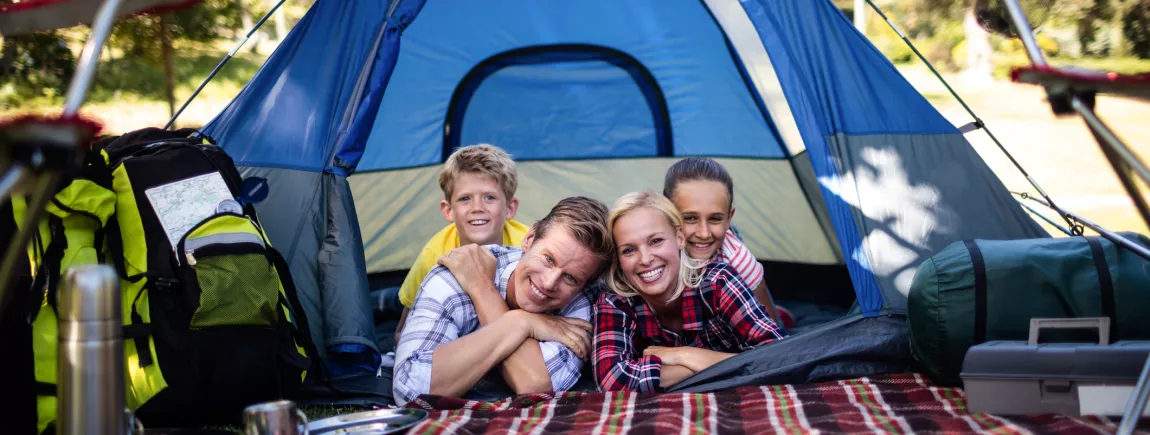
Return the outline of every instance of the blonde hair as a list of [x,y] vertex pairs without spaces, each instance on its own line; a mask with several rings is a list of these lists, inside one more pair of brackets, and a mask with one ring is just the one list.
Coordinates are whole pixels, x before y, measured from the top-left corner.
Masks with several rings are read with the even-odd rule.
[[[629,193],[619,198],[613,205],[607,219],[608,232],[613,236],[615,226],[618,220],[632,211],[642,208],[650,208],[662,212],[667,218],[669,223],[678,231],[682,226],[683,220],[680,213],[670,200],[660,194],[646,191]],[[680,248],[680,262],[677,287],[671,299],[677,299],[686,287],[697,288],[702,280],[702,270],[709,261],[691,259],[684,250]],[[616,258],[611,262],[610,271],[607,277],[607,285],[617,294],[624,297],[632,297],[640,294],[629,282],[621,269],[619,260]]]
[[446,161],[439,177],[439,184],[446,200],[451,201],[455,182],[460,175],[465,173],[476,174],[493,178],[500,186],[508,201],[513,198],[517,189],[517,171],[515,163],[510,155],[500,148],[489,144],[479,144],[457,148]]

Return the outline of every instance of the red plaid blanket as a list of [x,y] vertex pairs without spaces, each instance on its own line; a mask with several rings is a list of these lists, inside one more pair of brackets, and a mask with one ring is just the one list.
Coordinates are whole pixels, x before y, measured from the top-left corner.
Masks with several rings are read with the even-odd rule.
[[[564,393],[527,395],[491,403],[424,395],[406,406],[428,410],[429,418],[410,430],[409,434],[466,433],[584,433],[607,434],[628,432],[651,433],[884,433],[958,433],[981,432],[1007,434],[1023,433],[1092,434],[1116,432],[1119,418],[1091,417],[1076,418],[1057,415],[1009,417],[967,413],[962,389],[934,387],[920,375],[897,375],[817,384],[748,387],[707,394]],[[1150,428],[1145,419],[1138,430]]]

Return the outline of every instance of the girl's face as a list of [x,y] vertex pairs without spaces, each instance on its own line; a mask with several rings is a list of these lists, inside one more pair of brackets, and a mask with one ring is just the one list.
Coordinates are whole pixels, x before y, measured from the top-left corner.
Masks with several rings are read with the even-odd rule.
[[621,271],[630,285],[646,299],[660,301],[674,294],[678,283],[680,263],[680,252],[683,247],[684,239],[680,232],[671,223],[665,214],[655,208],[643,207],[634,210],[618,218],[613,229]]
[[679,183],[673,192],[671,200],[683,216],[683,232],[686,238],[686,247],[688,255],[695,259],[711,259],[721,247],[735,211],[730,205],[731,201],[726,188],[722,183],[709,180],[692,180]]

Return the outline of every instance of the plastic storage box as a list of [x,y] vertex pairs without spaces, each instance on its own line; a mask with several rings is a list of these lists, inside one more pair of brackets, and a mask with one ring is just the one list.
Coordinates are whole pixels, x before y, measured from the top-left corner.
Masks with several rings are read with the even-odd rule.
[[[1108,344],[1109,318],[1092,318],[1088,319],[1032,319],[1029,341],[992,341],[972,347],[966,355],[961,373],[969,412],[1005,415],[1027,415],[1053,413],[1075,416],[1086,415],[1121,415],[1150,353],[1150,341],[1124,341]],[[1090,327],[1100,329],[1100,343],[1052,343],[1038,344],[1038,333],[1045,328],[1072,328]]]

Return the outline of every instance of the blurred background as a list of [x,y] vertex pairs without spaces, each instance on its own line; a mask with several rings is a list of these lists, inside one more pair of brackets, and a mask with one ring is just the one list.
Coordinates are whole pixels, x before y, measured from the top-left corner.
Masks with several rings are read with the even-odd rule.
[[[1021,43],[985,33],[973,23],[968,0],[875,0],[881,7],[1057,203],[1113,230],[1148,232],[1089,131],[1078,117],[1054,117],[1040,87],[1010,83],[1010,68],[1029,64]],[[275,5],[275,0],[207,0],[195,7],[119,21],[101,55],[101,65],[83,113],[105,122],[105,133],[117,134],[149,126],[162,126],[250,27]],[[1053,63],[1123,73],[1150,72],[1150,0],[1061,0],[1039,30],[1037,40]],[[24,113],[58,113],[80,49],[89,32],[86,26],[25,36],[0,38],[0,119]],[[288,0],[182,114],[176,127],[201,127],[234,98],[314,0]],[[973,121],[959,103],[888,24],[858,0],[834,0],[837,5],[916,88],[957,126]],[[1098,97],[1097,112],[1144,159],[1150,149],[1150,103],[1121,98]],[[967,138],[1011,191],[1032,191],[1026,181],[982,131],[967,133]],[[0,5],[16,1],[0,0]]]

